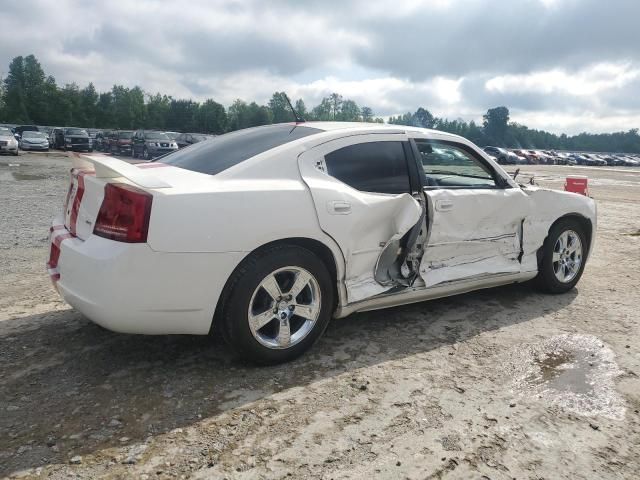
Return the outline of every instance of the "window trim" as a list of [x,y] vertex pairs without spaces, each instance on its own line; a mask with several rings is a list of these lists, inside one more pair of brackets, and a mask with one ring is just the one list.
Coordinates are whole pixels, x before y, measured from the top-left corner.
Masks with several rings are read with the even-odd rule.
[[[411,144],[420,176],[422,181],[422,188],[428,190],[466,190],[470,189],[489,190],[501,190],[515,187],[509,184],[503,176],[498,173],[492,165],[472,148],[466,144],[454,141],[437,139],[431,138],[413,137],[409,139]],[[489,171],[494,181],[495,185],[457,186],[446,186],[428,185],[427,177],[422,164],[421,157],[417,144],[419,140],[430,142],[435,142],[461,149],[473,157],[477,161],[486,167]]]

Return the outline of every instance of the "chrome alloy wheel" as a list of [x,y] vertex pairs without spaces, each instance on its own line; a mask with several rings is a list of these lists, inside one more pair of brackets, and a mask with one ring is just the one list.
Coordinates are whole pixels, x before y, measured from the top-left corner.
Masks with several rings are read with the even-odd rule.
[[565,283],[571,282],[579,272],[582,264],[582,243],[578,234],[572,230],[565,230],[558,238],[554,246],[552,262],[554,273],[558,281]]
[[321,308],[321,294],[318,282],[312,274],[303,268],[294,266],[288,266],[279,269],[266,276],[254,291],[249,304],[248,319],[250,330],[256,340],[263,346],[273,349],[283,349],[291,347],[304,339],[312,330],[319,316]]

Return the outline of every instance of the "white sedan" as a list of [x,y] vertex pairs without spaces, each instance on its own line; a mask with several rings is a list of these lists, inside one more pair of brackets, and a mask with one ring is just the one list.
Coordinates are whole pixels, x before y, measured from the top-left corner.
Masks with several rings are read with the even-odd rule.
[[307,350],[321,336],[331,317],[340,318],[359,311],[378,309],[532,279],[547,292],[560,293],[571,290],[580,278],[593,245],[596,226],[596,204],[590,197],[518,184],[479,148],[461,137],[421,128],[369,124],[323,122],[261,126],[216,137],[145,164],[134,165],[102,155],[76,156],[64,212],[51,226],[51,253],[47,268],[63,299],[94,322],[117,332],[152,334],[208,334],[216,328],[241,356],[265,364],[287,361]]

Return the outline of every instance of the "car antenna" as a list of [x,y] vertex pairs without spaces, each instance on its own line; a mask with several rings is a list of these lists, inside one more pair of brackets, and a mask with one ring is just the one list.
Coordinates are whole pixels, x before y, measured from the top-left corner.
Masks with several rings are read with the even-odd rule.
[[305,123],[305,119],[301,117],[298,113],[294,108],[288,96],[283,91],[283,94],[294,116],[296,123]]

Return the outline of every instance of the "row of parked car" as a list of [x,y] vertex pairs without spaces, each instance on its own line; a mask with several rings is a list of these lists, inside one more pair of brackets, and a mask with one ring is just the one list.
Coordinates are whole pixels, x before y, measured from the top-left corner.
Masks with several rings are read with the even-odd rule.
[[485,152],[492,156],[499,164],[510,164],[514,165],[521,164],[570,165],[603,166],[640,166],[640,155],[625,154],[617,153],[610,154],[596,153],[561,152],[553,150],[541,150],[509,149],[491,146],[487,146],[483,148]]
[[95,149],[107,153],[143,158],[148,159],[166,154],[212,137],[210,134],[167,132],[149,130],[108,130],[97,132],[95,138]]
[[[18,149],[46,151],[50,148],[65,150],[92,152],[94,150],[148,160],[205,140],[213,136],[197,133],[183,133],[168,131],[144,130],[103,130],[72,127],[47,127],[31,125],[13,126],[0,124],[0,153],[18,154]],[[566,152],[551,150],[509,149],[487,145],[483,150],[501,164],[513,164],[579,165],[594,166],[640,166],[640,155],[616,153],[607,154],[599,153]]]
[[47,127],[31,125],[13,126],[0,126],[0,151],[17,155],[19,150],[47,151],[51,149],[92,152],[95,150],[113,154],[131,156],[135,158],[151,159],[207,139],[213,137],[210,135],[191,133],[167,132],[149,130],[109,130],[87,129],[75,127]]

